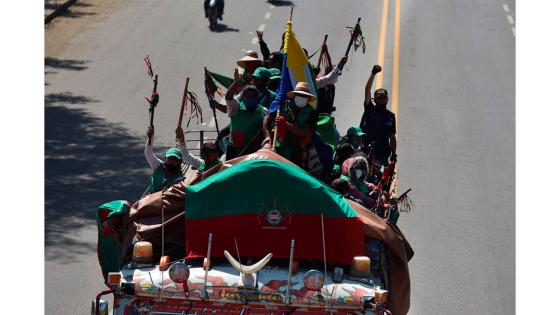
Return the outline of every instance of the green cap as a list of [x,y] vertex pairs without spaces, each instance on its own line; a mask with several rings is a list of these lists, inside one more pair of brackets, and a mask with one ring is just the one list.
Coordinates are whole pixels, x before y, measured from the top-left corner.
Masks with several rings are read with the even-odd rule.
[[363,132],[362,132],[361,128],[357,126],[353,126],[349,128],[347,132],[347,135],[351,135],[362,136],[367,135]]
[[260,67],[256,69],[255,69],[252,75],[254,77],[260,79],[269,79],[271,75],[268,69],[264,67]]
[[268,70],[270,73],[271,77],[269,78],[270,80],[281,79],[281,71],[279,69],[275,68],[269,68]]
[[181,151],[177,148],[171,148],[169,149],[168,149],[166,154],[166,158],[170,157],[174,157],[180,160],[182,160],[182,155]]

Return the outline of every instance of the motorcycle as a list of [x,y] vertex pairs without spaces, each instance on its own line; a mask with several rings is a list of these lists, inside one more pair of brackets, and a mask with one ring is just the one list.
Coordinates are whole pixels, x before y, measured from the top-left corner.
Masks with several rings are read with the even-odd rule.
[[211,31],[215,31],[217,29],[218,23],[218,19],[221,19],[222,13],[223,15],[224,0],[205,0],[205,7],[206,17],[208,18],[209,22],[209,27]]

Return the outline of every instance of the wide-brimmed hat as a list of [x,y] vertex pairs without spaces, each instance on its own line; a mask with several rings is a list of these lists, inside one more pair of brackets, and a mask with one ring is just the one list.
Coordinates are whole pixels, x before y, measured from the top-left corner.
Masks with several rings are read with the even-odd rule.
[[252,50],[247,50],[243,58],[242,58],[236,62],[237,65],[241,67],[243,67],[249,62],[257,62],[260,64],[264,63],[263,62],[262,60],[258,59],[258,53]]
[[288,97],[292,98],[296,96],[301,96],[306,97],[311,101],[315,100],[316,96],[311,93],[311,89],[308,83],[306,82],[298,82],[295,87],[293,91],[287,93]]

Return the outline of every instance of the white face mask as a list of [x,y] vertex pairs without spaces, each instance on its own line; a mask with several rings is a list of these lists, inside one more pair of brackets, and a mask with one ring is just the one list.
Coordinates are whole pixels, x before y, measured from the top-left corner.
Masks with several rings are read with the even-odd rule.
[[306,106],[308,101],[306,97],[296,96],[294,97],[294,101],[296,105],[298,108],[302,108]]
[[360,179],[362,177],[363,173],[363,171],[358,169],[359,170],[355,170],[354,172],[354,176],[355,174],[356,179]]

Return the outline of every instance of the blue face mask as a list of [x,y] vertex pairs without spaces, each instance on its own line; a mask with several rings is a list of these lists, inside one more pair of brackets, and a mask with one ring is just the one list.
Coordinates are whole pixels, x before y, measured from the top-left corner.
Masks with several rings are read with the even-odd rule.
[[249,108],[256,108],[258,104],[258,99],[254,98],[252,98],[244,101],[245,105]]

